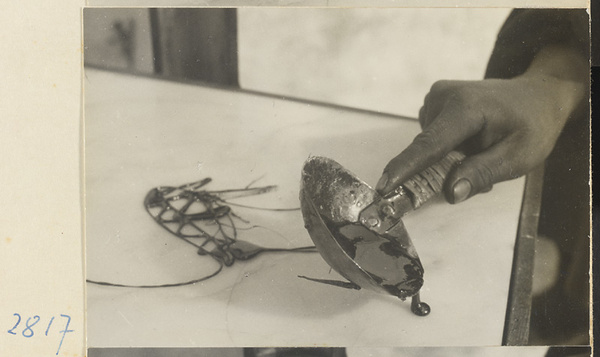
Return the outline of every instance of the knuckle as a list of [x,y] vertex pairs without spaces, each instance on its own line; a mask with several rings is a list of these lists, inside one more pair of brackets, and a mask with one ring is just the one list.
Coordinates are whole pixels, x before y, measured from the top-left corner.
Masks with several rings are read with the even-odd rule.
[[432,151],[436,152],[440,150],[440,144],[439,135],[437,131],[434,127],[432,127],[420,133],[414,138],[413,142],[413,146],[418,150],[428,151]]
[[485,164],[480,164],[474,169],[472,173],[475,177],[474,176],[475,180],[478,184],[478,189],[481,193],[491,189],[496,180],[498,176],[498,166],[492,166]]
[[448,95],[448,99],[465,108],[469,106],[475,98],[475,93],[469,88],[465,86],[458,86],[453,88],[449,91]]
[[441,80],[434,82],[432,86],[431,87],[430,92],[438,92],[445,91],[451,85],[452,81],[446,80]]
[[424,106],[428,104],[427,103],[431,100],[431,92],[430,92],[426,94],[423,101],[424,102]]
[[419,111],[418,118],[421,128],[425,128],[427,123],[426,113],[426,109],[424,105]]

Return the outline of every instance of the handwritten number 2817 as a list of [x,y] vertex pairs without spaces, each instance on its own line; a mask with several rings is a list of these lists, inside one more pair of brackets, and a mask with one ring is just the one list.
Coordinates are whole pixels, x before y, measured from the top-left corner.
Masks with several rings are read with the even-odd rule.
[[[34,327],[42,319],[37,315],[27,318],[25,322],[25,327],[21,330],[21,335],[26,338],[32,338],[35,334]],[[66,319],[66,321],[64,329],[59,331],[62,336],[57,350],[56,355],[58,355],[60,351],[65,335],[69,332],[73,332],[75,330],[69,330],[69,326],[71,319],[70,315],[65,315],[61,314],[60,316]],[[22,320],[21,314],[15,313],[12,316],[16,316],[17,320],[13,327],[7,331],[9,334],[16,335],[18,334],[17,330]],[[47,337],[53,322],[55,318],[53,316],[49,321],[44,333]]]

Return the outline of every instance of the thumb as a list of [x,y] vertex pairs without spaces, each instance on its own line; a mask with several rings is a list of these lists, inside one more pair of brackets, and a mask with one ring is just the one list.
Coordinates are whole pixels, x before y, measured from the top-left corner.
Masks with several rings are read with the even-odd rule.
[[465,159],[449,174],[445,183],[444,193],[448,202],[453,204],[461,202],[479,193],[490,191],[495,183],[519,177],[522,173],[515,166],[516,161],[513,157],[509,156],[510,147],[506,142],[492,147],[485,151]]

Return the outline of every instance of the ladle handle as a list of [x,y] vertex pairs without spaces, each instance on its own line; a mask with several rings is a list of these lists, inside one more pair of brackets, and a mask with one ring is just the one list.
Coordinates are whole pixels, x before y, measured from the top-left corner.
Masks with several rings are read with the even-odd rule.
[[440,161],[404,182],[402,186],[412,194],[413,198],[413,208],[416,209],[433,197],[440,193],[443,189],[444,184],[446,177],[450,170],[461,162],[465,157],[465,155],[456,151],[451,151]]

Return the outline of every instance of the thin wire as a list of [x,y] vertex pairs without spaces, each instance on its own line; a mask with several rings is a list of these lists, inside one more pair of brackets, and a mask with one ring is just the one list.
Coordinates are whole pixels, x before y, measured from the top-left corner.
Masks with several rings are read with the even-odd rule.
[[270,211],[283,211],[281,212],[290,211],[298,211],[302,208],[298,207],[292,208],[268,208],[258,207],[234,203],[227,201],[223,200],[219,200],[229,205],[244,208],[259,210]]
[[[219,263],[219,268],[214,272],[204,277],[184,282],[164,284],[145,285],[122,284],[86,279],[87,283],[105,286],[132,288],[162,288],[183,286],[195,284],[214,277],[222,271],[224,265],[229,266],[233,264],[236,259],[232,254],[229,247],[238,240],[238,230],[247,230],[236,226],[234,218],[246,224],[250,223],[230,210],[230,206],[234,206],[251,209],[269,211],[297,211],[301,208],[264,208],[232,203],[220,198],[218,194],[246,191],[254,191],[249,194],[259,194],[272,191],[276,186],[269,186],[254,188],[249,187],[261,178],[256,179],[242,190],[204,191],[199,189],[212,181],[209,177],[198,181],[174,187],[157,187],[149,192],[145,201],[145,209],[159,225],[180,239],[196,247],[200,255],[209,255]],[[312,246],[293,248],[262,248],[264,252],[315,252],[316,248]],[[192,218],[186,213],[188,209],[195,202],[199,202],[205,207],[207,215],[201,217],[197,214]],[[199,226],[195,221],[202,221],[211,222],[217,225],[217,229],[214,234],[210,234]],[[187,225],[193,227],[198,233],[194,235],[182,233],[183,228]],[[183,206],[179,209],[172,205],[171,201],[187,200]],[[174,211],[173,218],[167,220],[161,217],[168,211]],[[162,209],[155,216],[150,209],[158,206]],[[263,226],[252,226],[247,229],[261,228],[278,233]],[[171,229],[166,223],[173,223],[178,226],[175,230]],[[210,251],[205,248],[211,242],[215,247]],[[190,239],[205,239],[199,244],[191,241]],[[222,207],[227,207],[224,212],[216,212]],[[229,235],[224,228],[228,228],[232,231]],[[223,218],[227,222],[220,222]]]
[[188,285],[192,285],[209,279],[215,276],[220,273],[223,268],[223,264],[219,262],[219,267],[216,271],[209,275],[196,279],[184,282],[178,283],[174,283],[154,285],[134,285],[113,283],[107,282],[97,281],[86,279],[86,282],[98,285],[114,287],[137,288],[163,288],[184,286]]

